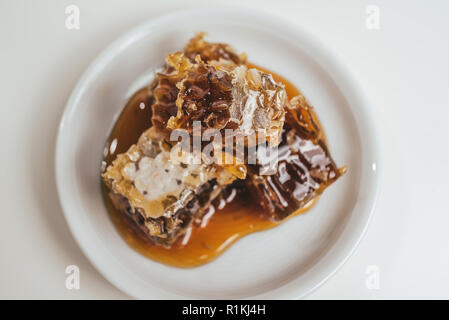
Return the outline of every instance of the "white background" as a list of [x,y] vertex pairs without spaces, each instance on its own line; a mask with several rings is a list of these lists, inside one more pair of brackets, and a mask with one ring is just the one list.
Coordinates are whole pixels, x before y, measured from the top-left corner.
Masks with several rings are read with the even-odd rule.
[[[147,19],[177,9],[215,4],[222,6],[237,5],[236,10],[249,10],[256,7],[302,26],[318,37],[347,63],[365,90],[373,106],[379,127],[383,165],[382,188],[375,215],[367,234],[356,252],[336,275],[307,298],[316,299],[449,298],[449,172],[448,168],[449,64],[449,1],[382,1],[378,0],[314,1],[259,0],[255,1],[228,0],[224,1],[129,1],[24,1],[0,0],[0,88],[1,96],[0,119],[0,189],[1,203],[0,242],[0,298],[59,298],[64,299],[129,298],[104,279],[85,258],[75,242],[64,219],[56,194],[53,155],[58,124],[68,97],[75,84],[87,66],[104,47],[124,32]],[[81,10],[81,29],[68,31],[65,26],[65,7],[70,4],[76,4]],[[79,265],[81,273],[81,290],[66,290],[66,265]],[[377,5],[380,10],[380,30],[368,30],[365,25],[367,5]],[[374,291],[367,288],[367,268],[372,264],[380,269],[380,288]]]

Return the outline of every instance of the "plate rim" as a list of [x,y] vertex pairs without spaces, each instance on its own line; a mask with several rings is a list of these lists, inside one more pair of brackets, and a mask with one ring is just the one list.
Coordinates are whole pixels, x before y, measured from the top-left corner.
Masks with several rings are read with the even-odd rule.
[[[127,44],[133,37],[154,25],[182,17],[201,14],[210,14],[250,16],[256,16],[277,25],[282,30],[288,30],[304,41],[325,59],[327,66],[322,65],[323,61],[314,60],[328,73],[329,68],[333,70],[329,74],[335,82],[335,77],[343,79],[348,90],[359,101],[360,111],[350,107],[351,112],[358,111],[356,122],[362,120],[364,127],[364,131],[359,131],[359,135],[365,135],[369,142],[368,153],[372,163],[377,166],[370,172],[362,168],[362,174],[367,172],[369,185],[367,188],[372,190],[365,206],[367,211],[362,222],[357,225],[357,230],[352,232],[352,237],[338,250],[343,251],[343,256],[321,279],[317,279],[305,289],[297,288],[287,288],[288,284],[267,292],[244,298],[261,299],[294,299],[303,298],[314,291],[334,275],[348,260],[356,250],[365,235],[375,210],[379,193],[382,167],[380,152],[378,128],[372,107],[369,102],[364,91],[351,70],[340,57],[302,26],[284,21],[280,21],[278,17],[263,11],[257,10],[250,12],[243,12],[240,7],[232,8],[210,8],[177,10],[154,17],[130,29],[104,48],[89,65],[76,84],[65,106],[58,129],[55,150],[55,173],[58,197],[70,230],[75,240],[83,253],[89,261],[107,280],[121,291],[134,298],[142,298],[141,294],[123,284],[112,272],[96,259],[94,250],[83,242],[81,229],[74,224],[72,211],[67,204],[67,197],[72,196],[64,192],[65,181],[62,172],[61,153],[65,124],[75,112],[77,103],[90,79],[94,75],[97,68],[109,57],[115,55],[114,51]],[[157,287],[153,287],[160,291],[151,298],[169,298],[180,299],[191,298]],[[362,144],[362,158],[365,151]],[[361,143],[365,141],[361,137]]]

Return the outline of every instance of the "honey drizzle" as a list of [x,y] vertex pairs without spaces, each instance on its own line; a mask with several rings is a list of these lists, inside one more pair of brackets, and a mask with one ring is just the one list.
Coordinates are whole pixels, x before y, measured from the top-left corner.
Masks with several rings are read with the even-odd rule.
[[[106,186],[102,184],[103,197],[109,214],[115,226],[128,245],[143,255],[153,260],[167,265],[184,268],[200,266],[215,259],[235,242],[244,236],[254,232],[270,229],[284,222],[292,217],[307,211],[316,203],[317,198],[312,199],[306,206],[298,210],[287,218],[280,222],[275,222],[267,219],[261,213],[261,209],[246,192],[238,194],[221,209],[213,207],[209,208],[216,212],[209,214],[206,222],[203,217],[202,223],[195,223],[183,238],[177,240],[171,248],[167,248],[153,244],[139,237],[124,214],[116,210],[109,196],[109,191]],[[116,139],[116,145],[115,152],[106,154],[104,160],[108,166],[119,153],[126,152],[129,147],[136,142],[143,131],[151,126],[151,101],[148,96],[148,88],[141,88],[129,101],[123,110],[114,127],[108,140],[108,149],[114,139]],[[249,63],[247,67],[257,69],[272,74],[275,81],[283,83],[289,99],[301,93],[299,90],[285,78],[270,71]]]

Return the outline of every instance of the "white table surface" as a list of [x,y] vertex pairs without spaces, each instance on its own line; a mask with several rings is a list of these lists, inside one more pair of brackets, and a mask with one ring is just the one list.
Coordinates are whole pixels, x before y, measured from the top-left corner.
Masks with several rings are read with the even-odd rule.
[[[130,28],[150,18],[175,9],[206,5],[240,5],[240,10],[257,6],[284,19],[301,25],[317,36],[343,58],[362,84],[374,108],[381,135],[381,150],[384,163],[381,192],[374,218],[364,239],[356,252],[336,275],[307,298],[330,299],[449,298],[449,153],[448,149],[449,83],[449,1],[382,1],[378,0],[316,1],[243,1],[239,0],[211,1],[138,1],[79,1],[34,1],[0,0],[0,83],[1,93],[0,122],[1,212],[0,235],[0,298],[120,299],[128,297],[105,280],[87,260],[75,242],[64,219],[56,194],[53,154],[58,124],[66,101],[77,80],[90,62],[106,45]],[[80,9],[80,29],[68,31],[65,26],[65,7],[75,3]],[[65,285],[66,275],[65,270],[68,265],[80,266],[80,290],[68,290]],[[380,11],[380,30],[368,30],[365,25],[367,5],[377,5]],[[368,289],[366,268],[372,265],[379,269],[379,289]]]

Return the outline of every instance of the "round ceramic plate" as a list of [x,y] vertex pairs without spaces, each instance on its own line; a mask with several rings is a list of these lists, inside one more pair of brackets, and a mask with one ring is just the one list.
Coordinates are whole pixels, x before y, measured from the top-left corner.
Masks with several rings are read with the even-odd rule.
[[[314,37],[297,27],[285,23],[274,17],[258,12],[216,9],[198,9],[172,13],[147,22],[135,28],[110,45],[90,66],[79,81],[68,102],[60,125],[56,151],[56,173],[59,196],[71,231],[88,258],[109,281],[132,297],[161,299],[172,298],[216,298],[227,299],[250,298],[277,299],[302,297],[316,288],[332,275],[352,253],[364,233],[374,208],[378,184],[378,156],[375,129],[368,105],[355,81],[337,58]],[[161,66],[167,53],[179,50],[197,31],[206,31],[210,41],[229,43],[240,52],[246,52],[251,62],[271,70],[285,77],[298,87],[314,106],[326,133],[331,152],[338,166],[348,166],[348,173],[326,190],[317,204],[308,213],[296,217],[278,227],[244,237],[211,263],[193,269],[178,269],[149,260],[130,248],[117,232],[107,214],[100,189],[100,165],[105,142],[116,118],[133,92],[147,83],[152,73]]]

